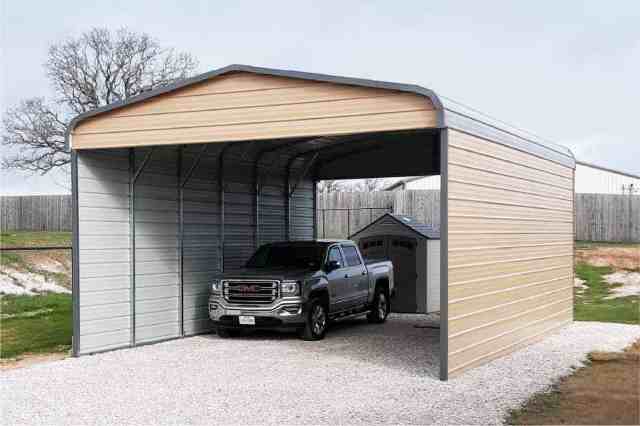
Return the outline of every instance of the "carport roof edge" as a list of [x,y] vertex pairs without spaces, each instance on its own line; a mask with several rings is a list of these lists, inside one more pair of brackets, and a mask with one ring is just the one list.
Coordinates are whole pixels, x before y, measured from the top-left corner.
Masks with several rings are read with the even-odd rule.
[[[276,69],[238,64],[228,66],[197,75],[193,77],[151,90],[129,98],[103,106],[81,114],[72,119],[66,130],[65,137],[66,150],[71,150],[70,137],[73,130],[79,123],[88,118],[144,101],[152,98],[232,72],[244,72],[256,74],[291,78],[322,82],[391,90],[416,94],[428,98],[440,115],[440,127],[450,127],[478,134],[492,140],[510,145],[521,145],[512,141],[505,141],[505,136],[509,139],[518,139],[523,142],[532,144],[536,146],[532,153],[575,167],[575,158],[572,152],[566,147],[545,141],[535,140],[529,136],[513,130],[508,130],[476,117],[467,111],[463,113],[444,105],[438,96],[434,91],[418,85],[365,79],[289,70]],[[495,138],[495,131],[501,132],[501,137]]]

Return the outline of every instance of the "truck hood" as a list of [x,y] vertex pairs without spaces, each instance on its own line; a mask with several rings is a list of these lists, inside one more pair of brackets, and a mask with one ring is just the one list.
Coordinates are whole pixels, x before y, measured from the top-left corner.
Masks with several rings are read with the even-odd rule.
[[241,269],[226,271],[223,275],[223,279],[258,279],[281,280],[301,280],[311,275],[315,272],[314,270],[301,268],[300,269],[284,268],[243,268]]

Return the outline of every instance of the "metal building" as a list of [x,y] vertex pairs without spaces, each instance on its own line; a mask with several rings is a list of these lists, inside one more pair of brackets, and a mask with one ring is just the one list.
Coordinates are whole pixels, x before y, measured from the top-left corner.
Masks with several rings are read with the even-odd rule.
[[80,355],[164,340],[208,331],[207,290],[209,280],[221,271],[242,264],[257,246],[273,240],[314,238],[315,182],[324,179],[440,175],[443,195],[441,253],[441,375],[443,379],[483,363],[537,339],[572,320],[573,230],[573,180],[575,161],[568,149],[544,143],[444,106],[434,92],[418,86],[233,65],[78,116],[69,127],[68,141],[72,154],[74,212],[74,355]]

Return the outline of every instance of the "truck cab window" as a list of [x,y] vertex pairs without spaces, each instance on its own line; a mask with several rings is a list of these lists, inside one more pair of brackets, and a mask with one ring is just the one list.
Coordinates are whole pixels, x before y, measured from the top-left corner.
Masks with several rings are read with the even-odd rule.
[[360,258],[358,254],[357,250],[355,246],[345,245],[346,246],[342,246],[346,260],[347,265],[350,266],[356,266],[361,264]]
[[344,267],[345,265],[346,267],[344,260],[340,251],[339,247],[335,246],[330,249],[328,256],[328,262],[335,261],[337,262]]

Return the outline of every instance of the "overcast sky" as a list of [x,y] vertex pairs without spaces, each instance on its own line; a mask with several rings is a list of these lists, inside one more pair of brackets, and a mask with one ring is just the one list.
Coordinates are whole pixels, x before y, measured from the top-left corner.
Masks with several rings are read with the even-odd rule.
[[[52,96],[42,67],[49,44],[97,26],[115,29],[123,26],[152,35],[164,45],[191,52],[200,60],[200,72],[238,63],[418,84],[571,148],[579,159],[640,174],[640,139],[638,135],[640,92],[640,1],[440,1],[255,1],[251,2],[193,1],[62,1],[1,0],[1,87],[0,105],[3,111],[24,97]],[[40,178],[2,172],[2,193],[61,193],[68,187],[65,176]]]

